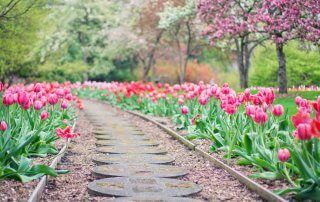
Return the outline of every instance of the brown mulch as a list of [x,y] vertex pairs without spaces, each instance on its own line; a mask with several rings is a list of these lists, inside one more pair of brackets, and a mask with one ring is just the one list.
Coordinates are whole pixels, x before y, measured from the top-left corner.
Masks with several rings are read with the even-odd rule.
[[61,175],[56,178],[51,178],[48,183],[42,195],[41,201],[99,201],[100,197],[92,197],[88,194],[87,187],[88,183],[96,179],[91,175],[91,171],[94,165],[92,161],[92,157],[95,153],[95,139],[91,133],[93,128],[89,121],[86,118],[84,112],[80,112],[78,115],[76,130],[81,135],[73,140],[70,145],[67,152],[58,166],[58,169],[65,169],[69,170],[69,173]]

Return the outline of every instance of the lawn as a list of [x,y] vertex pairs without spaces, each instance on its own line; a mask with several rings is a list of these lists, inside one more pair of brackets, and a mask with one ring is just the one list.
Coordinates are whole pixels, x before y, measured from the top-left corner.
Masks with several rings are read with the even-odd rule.
[[276,104],[282,104],[287,111],[288,109],[288,111],[289,117],[297,112],[297,107],[294,101],[294,100],[296,96],[300,96],[303,98],[310,100],[316,100],[320,93],[319,91],[302,91],[298,92],[289,92],[288,95],[283,96],[277,95],[277,97],[275,101]]

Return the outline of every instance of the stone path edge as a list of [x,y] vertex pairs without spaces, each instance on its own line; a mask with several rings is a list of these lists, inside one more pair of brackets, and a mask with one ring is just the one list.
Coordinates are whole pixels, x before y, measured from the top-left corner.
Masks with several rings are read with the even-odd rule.
[[124,110],[118,107],[114,106],[115,107],[128,113],[139,117],[158,126],[161,129],[169,134],[169,135],[178,140],[184,145],[206,159],[207,159],[212,163],[218,167],[223,169],[242,183],[246,185],[248,188],[256,193],[264,199],[268,201],[270,201],[285,202],[286,200],[280,196],[276,194],[257,183],[241,173],[235,170],[231,167],[220,160],[212,156],[208,153],[197,147],[191,142],[180,135],[171,129],[156,121],[140,113],[132,111]]
[[[47,175],[45,175],[41,177],[36,187],[30,196],[28,200],[28,202],[36,202],[40,201],[42,194],[48,181],[49,176]],[[53,160],[50,165],[51,168],[55,169],[60,162],[62,158],[65,154],[66,153],[71,140],[69,138],[57,155]],[[74,131],[76,124],[77,120],[76,118],[72,127],[72,132]]]

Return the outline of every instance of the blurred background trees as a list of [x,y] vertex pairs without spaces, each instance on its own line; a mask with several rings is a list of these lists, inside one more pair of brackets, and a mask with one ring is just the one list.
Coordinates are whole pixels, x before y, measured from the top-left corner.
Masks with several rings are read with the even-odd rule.
[[[282,87],[297,85],[319,85],[320,72],[319,41],[320,30],[319,19],[320,5],[315,0],[297,1],[286,1],[272,0],[268,1],[224,0],[217,4],[217,0],[121,0],[117,1],[91,0],[4,0],[0,2],[0,79],[8,82],[42,80],[74,81],[97,80],[102,81],[119,80],[123,81],[136,80],[168,82],[172,83],[189,81],[196,82],[201,80],[221,83],[228,82],[234,87],[244,88],[253,85],[276,86],[280,83]],[[272,44],[277,44],[277,53]]]

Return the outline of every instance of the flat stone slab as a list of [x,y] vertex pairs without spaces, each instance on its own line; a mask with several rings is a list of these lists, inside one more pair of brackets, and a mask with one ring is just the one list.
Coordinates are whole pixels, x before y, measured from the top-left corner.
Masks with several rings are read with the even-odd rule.
[[120,140],[100,140],[96,141],[96,145],[103,146],[127,146],[131,145],[140,146],[156,146],[160,144],[152,141],[144,140],[134,140],[122,139]]
[[129,131],[121,132],[110,129],[106,130],[95,130],[94,129],[93,134],[97,136],[98,135],[124,135],[122,136],[126,135],[131,136],[137,135],[135,136],[142,136],[145,134],[140,131]]
[[151,196],[165,197],[174,196],[186,196],[200,192],[201,188],[197,185],[191,182],[173,179],[165,178],[138,178],[118,177],[113,178],[109,178],[96,180],[88,184],[88,188],[90,192],[95,194],[109,196],[121,196],[125,197],[132,196],[146,197]]
[[144,136],[135,136],[135,135],[123,137],[123,136],[107,135],[99,135],[94,137],[98,140],[120,140],[124,139],[141,141],[150,140],[148,137]]
[[174,197],[156,196],[138,196],[134,197],[121,197],[113,199],[107,200],[104,201],[106,202],[110,201],[115,202],[204,202],[201,200],[196,199],[181,197]]
[[160,148],[154,147],[143,146],[139,147],[125,147],[107,146],[103,146],[101,147],[97,147],[96,151],[103,153],[116,154],[165,154],[168,152],[165,150]]
[[110,154],[108,155],[96,155],[93,157],[93,161],[98,164],[109,164],[126,163],[130,164],[139,163],[161,164],[168,164],[173,162],[174,160],[175,159],[167,155],[163,155],[143,154],[138,155],[134,154]]
[[143,163],[141,164],[122,164],[104,165],[98,166],[94,168],[93,168],[92,172],[98,176],[102,178],[111,177],[165,177],[163,178],[179,177],[183,176],[187,174],[187,173],[188,172],[181,168],[176,166],[166,165],[160,165]]

